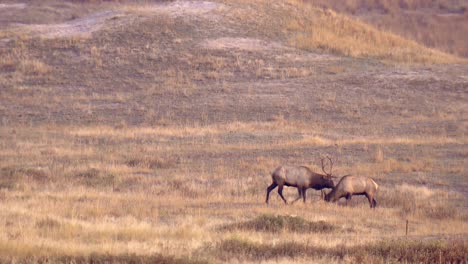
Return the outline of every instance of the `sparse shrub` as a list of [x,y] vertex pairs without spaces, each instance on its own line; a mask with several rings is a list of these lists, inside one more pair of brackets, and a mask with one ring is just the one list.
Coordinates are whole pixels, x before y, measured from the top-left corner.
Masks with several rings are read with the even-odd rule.
[[178,157],[174,157],[169,157],[164,158],[158,157],[135,157],[131,158],[125,162],[126,165],[130,167],[139,167],[151,169],[164,169],[173,168],[180,162],[180,158]]
[[0,169],[0,189],[4,188],[9,189],[13,189],[17,187],[20,182],[26,179],[31,180],[38,183],[45,183],[49,180],[49,176],[45,171],[31,168],[4,167]]
[[163,169],[172,168],[176,166],[179,162],[180,161],[178,157],[169,157],[164,159],[162,158],[157,158],[153,159],[148,162],[148,165],[150,169]]
[[90,169],[83,171],[78,172],[75,176],[78,178],[90,179],[95,178],[99,176],[99,170],[98,170],[94,168],[90,168]]
[[85,170],[76,172],[73,176],[74,179],[78,181],[79,184],[81,184],[92,187],[97,187],[112,186],[115,178],[114,175],[109,174],[100,172],[100,171],[94,168],[92,168]]
[[220,230],[248,230],[260,232],[266,232],[275,233],[284,231],[295,232],[299,233],[302,232],[330,232],[336,229],[335,226],[324,221],[312,222],[307,221],[299,217],[285,216],[262,215],[249,221],[227,225],[220,228]]
[[60,228],[61,224],[58,221],[51,218],[44,218],[46,219],[37,220],[35,226],[40,229],[47,229],[47,230]]
[[197,197],[201,194],[199,190],[190,185],[191,181],[186,180],[182,179],[174,179],[167,183],[169,185],[171,190],[175,190],[187,197],[191,197],[193,198]]

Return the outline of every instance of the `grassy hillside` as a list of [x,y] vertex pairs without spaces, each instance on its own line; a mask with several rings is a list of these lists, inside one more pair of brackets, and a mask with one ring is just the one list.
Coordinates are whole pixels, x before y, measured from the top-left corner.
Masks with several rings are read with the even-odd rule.
[[[353,18],[295,1],[187,1],[143,2],[57,1],[29,1],[23,5],[11,1],[0,6],[0,262],[80,262],[245,263],[262,261],[266,263],[352,262],[377,263],[398,262],[461,262],[467,260],[467,205],[468,183],[466,175],[466,89],[468,85],[466,60],[378,30]],[[318,191],[309,190],[307,203],[283,204],[275,191],[271,195],[270,205],[264,205],[266,188],[271,182],[270,172],[282,164],[306,165],[320,173],[320,158],[325,154],[334,158],[334,175],[354,174],[372,177],[380,186],[377,209],[370,210],[364,197],[354,197],[347,206],[343,200],[333,205],[320,200]],[[285,196],[292,201],[298,193],[294,188],[285,188]]]
[[409,39],[414,40],[427,46],[466,58],[468,55],[468,45],[466,45],[468,38],[468,2],[461,0],[442,0],[432,1],[418,0],[420,1],[410,0],[395,1],[387,0],[347,0],[343,1],[313,0],[309,0],[308,2],[318,7],[331,8],[341,13],[347,14],[373,25],[380,29],[392,32]]

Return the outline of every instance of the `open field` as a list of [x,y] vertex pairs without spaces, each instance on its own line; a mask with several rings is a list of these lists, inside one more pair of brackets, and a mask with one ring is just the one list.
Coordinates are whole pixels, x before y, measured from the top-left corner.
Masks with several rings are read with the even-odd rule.
[[[468,239],[467,115],[468,65],[464,59],[376,29],[352,18],[294,1],[172,1],[161,2],[135,1],[126,3],[57,1],[0,4],[0,261],[22,263],[46,261],[52,262],[245,263],[317,263],[468,262]],[[320,155],[333,156],[335,175],[353,174],[372,177],[380,186],[375,210],[370,210],[366,198],[356,196],[346,207],[344,201],[332,204],[321,201],[318,191],[309,190],[307,203],[283,204],[275,190],[271,195],[270,205],[265,204],[266,187],[271,183],[270,172],[281,164],[306,165],[320,173]],[[298,193],[294,188],[285,188],[286,197],[292,201]]]

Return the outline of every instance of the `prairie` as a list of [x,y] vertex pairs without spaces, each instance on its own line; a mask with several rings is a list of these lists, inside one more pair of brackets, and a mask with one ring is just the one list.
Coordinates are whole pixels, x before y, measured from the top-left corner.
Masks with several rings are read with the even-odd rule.
[[[5,262],[189,263],[321,263],[468,262],[468,203],[466,113],[467,71],[466,58],[379,29],[341,13],[296,1],[142,1],[120,2],[46,0],[23,3],[6,2],[0,6],[0,261]],[[379,185],[376,210],[370,210],[366,198],[355,196],[347,206],[344,201],[332,204],[321,201],[319,191],[308,190],[308,202],[284,205],[275,191],[271,193],[270,204],[265,204],[266,187],[271,183],[271,171],[281,164],[306,165],[320,173],[320,156],[329,155],[334,159],[333,175],[351,174],[372,177]],[[285,188],[286,199],[293,200],[298,194],[294,188]]]

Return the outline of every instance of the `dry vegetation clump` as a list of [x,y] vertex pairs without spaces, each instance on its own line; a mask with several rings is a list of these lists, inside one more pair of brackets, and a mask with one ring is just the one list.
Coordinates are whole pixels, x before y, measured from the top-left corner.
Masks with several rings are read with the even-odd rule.
[[254,219],[244,222],[226,225],[218,229],[221,230],[226,230],[230,231],[235,230],[239,230],[274,233],[283,232],[308,233],[312,232],[317,233],[327,233],[335,231],[338,228],[331,224],[324,221],[312,222],[305,220],[300,217],[296,216],[268,215],[260,215]]
[[90,168],[83,170],[75,171],[71,173],[71,180],[79,184],[81,184],[86,186],[98,188],[101,187],[113,186],[114,182],[115,176],[109,173],[103,172],[95,168]]
[[386,262],[433,263],[461,263],[468,260],[467,246],[464,241],[423,241],[401,240],[385,240],[364,245],[352,246],[339,245],[333,248],[306,245],[294,242],[279,243],[274,245],[256,243],[238,239],[229,239],[221,242],[216,245],[213,251],[216,256],[225,261],[230,259],[259,260],[265,260],[285,257],[293,259],[303,257],[317,258],[326,256],[332,259],[338,258],[339,260],[350,259],[354,262],[365,263]]
[[9,167],[2,167],[0,170],[0,189],[4,188],[7,189],[15,189],[21,185],[30,184],[32,183],[43,184],[47,183],[49,181],[50,177],[49,173],[43,170],[39,169],[23,167],[15,166],[11,166]]
[[307,247],[301,244],[293,242],[281,243],[274,245],[260,244],[240,239],[228,239],[222,241],[215,245],[212,254],[224,261],[235,258],[249,260],[264,260],[282,257],[290,257],[288,258],[300,257],[306,255],[311,256],[324,255],[325,252],[320,250],[320,248],[311,247]]
[[151,169],[167,169],[176,167],[181,161],[180,162],[180,157],[174,156],[170,156],[172,157],[137,157],[129,158],[125,163],[127,166],[132,167],[139,167]]
[[180,257],[168,256],[160,254],[144,255],[144,256],[133,254],[123,254],[119,255],[103,254],[98,254],[94,253],[87,256],[68,256],[46,257],[37,257],[33,256],[24,258],[0,258],[0,262],[10,263],[8,262],[19,263],[75,263],[79,264],[92,263],[100,264],[109,263],[123,264],[130,263],[154,263],[177,264],[204,264],[210,262],[203,260],[199,260],[187,257]]

